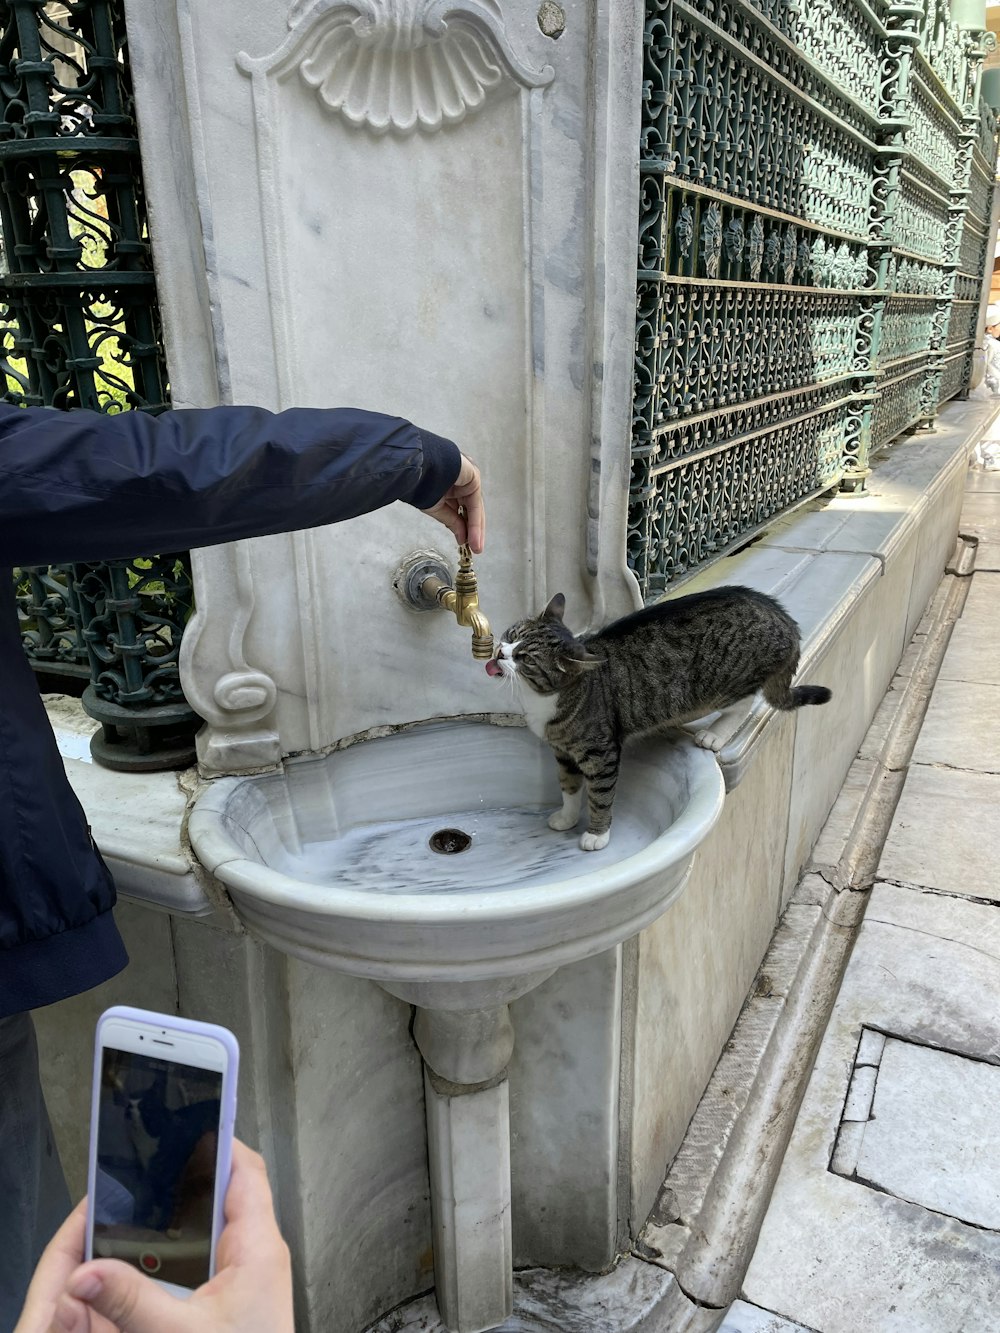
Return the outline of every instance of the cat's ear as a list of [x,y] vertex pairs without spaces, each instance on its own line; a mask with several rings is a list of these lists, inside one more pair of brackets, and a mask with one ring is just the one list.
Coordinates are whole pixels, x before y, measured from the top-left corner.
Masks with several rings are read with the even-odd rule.
[[560,593],[552,597],[552,598],[544,610],[541,617],[544,620],[562,623],[566,604],[565,596]]

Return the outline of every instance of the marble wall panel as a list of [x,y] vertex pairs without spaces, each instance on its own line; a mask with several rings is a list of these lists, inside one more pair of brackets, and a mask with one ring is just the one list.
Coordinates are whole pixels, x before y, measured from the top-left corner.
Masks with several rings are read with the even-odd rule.
[[600,1272],[614,1260],[618,1235],[619,1061],[621,1021],[622,949],[618,948],[559,970],[554,976],[510,1006],[516,1041],[510,1068],[513,1239],[516,1266],[576,1266]]
[[824,707],[806,707],[797,712],[793,777],[785,855],[782,906],[787,902],[839,793],[873,717],[889,685],[903,651],[917,531],[891,559],[887,559],[880,577],[869,582],[839,632],[810,662],[811,679],[828,683],[835,695]]
[[638,944],[631,1091],[621,1110],[630,1120],[631,1225],[637,1235],[651,1209],[667,1165],[680,1144],[689,1121],[743,1003],[773,933],[780,909],[780,872],[788,819],[795,719],[786,715],[775,721],[755,760],[751,777],[728,794],[722,818],[696,856],[693,872],[685,893],[660,920],[641,934]]
[[410,1034],[411,1008],[370,983],[288,960],[286,976],[288,1023],[283,1054],[285,1069],[273,1115],[275,1134],[285,1138],[285,1191],[293,1194],[303,1219],[298,1255],[299,1276],[310,1328],[357,1330],[409,1297],[434,1285],[421,1059]]

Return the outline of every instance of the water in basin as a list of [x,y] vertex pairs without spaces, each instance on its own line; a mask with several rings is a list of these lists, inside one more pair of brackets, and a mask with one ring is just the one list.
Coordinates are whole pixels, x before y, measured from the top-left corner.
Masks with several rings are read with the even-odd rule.
[[[526,729],[454,723],[420,728],[360,744],[321,759],[289,760],[283,773],[245,783],[233,795],[225,815],[226,828],[248,857],[304,882],[384,894],[454,894],[523,889],[584,874],[619,863],[648,845],[667,828],[689,799],[683,766],[662,764],[666,740],[642,743],[625,754],[610,846],[589,854],[578,848],[579,831],[561,834],[548,828],[547,816],[561,804],[554,759],[547,748]],[[437,834],[446,847],[464,841],[450,831],[468,837],[468,847],[459,851],[436,851],[431,843]]]

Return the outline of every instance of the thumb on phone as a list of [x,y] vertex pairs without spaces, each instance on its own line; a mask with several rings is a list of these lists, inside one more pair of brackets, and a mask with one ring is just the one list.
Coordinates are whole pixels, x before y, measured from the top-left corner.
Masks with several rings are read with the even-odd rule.
[[67,1284],[67,1293],[107,1319],[123,1333],[191,1333],[190,1313],[184,1302],[166,1292],[156,1283],[129,1265],[116,1260],[103,1260],[85,1264],[75,1272]]

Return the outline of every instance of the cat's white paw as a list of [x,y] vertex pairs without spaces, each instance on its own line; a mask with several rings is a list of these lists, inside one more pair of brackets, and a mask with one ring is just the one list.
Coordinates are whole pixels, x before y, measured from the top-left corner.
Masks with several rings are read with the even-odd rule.
[[583,851],[597,851],[602,849],[607,846],[610,839],[610,830],[603,833],[594,833],[587,831],[582,834],[580,840],[580,846]]
[[701,748],[709,750],[713,752],[719,752],[723,747],[725,739],[709,729],[701,729],[694,733],[694,743]]
[[555,812],[549,817],[548,824],[551,829],[558,831],[567,831],[573,829],[578,822],[580,814],[583,794],[582,788],[574,792],[562,792],[563,802],[561,809]]

